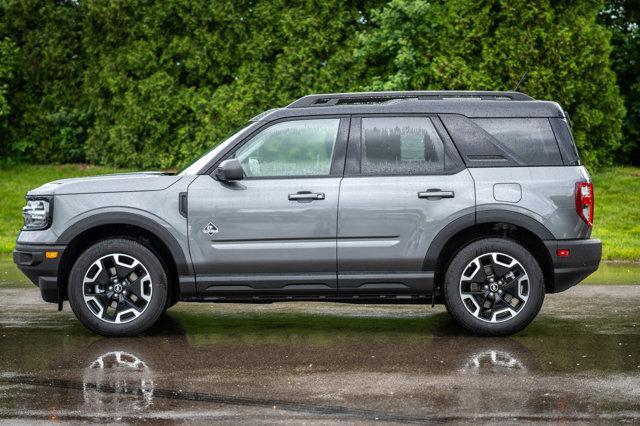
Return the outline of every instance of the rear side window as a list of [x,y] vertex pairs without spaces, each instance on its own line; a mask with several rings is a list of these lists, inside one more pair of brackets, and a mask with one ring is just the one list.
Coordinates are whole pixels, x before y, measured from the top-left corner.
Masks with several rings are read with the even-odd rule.
[[562,159],[555,136],[548,118],[494,118],[472,119],[456,115],[442,115],[442,120],[469,167],[532,166],[548,166],[563,165]]
[[548,118],[494,118],[490,119],[474,119],[473,121],[492,136],[507,150],[524,163],[532,166],[555,165],[562,165],[559,149],[549,122]]
[[555,135],[565,164],[570,165],[580,165],[581,163],[568,123],[565,119],[557,118],[551,118],[549,119]]
[[362,118],[361,173],[371,175],[427,174],[442,173],[445,168],[445,160],[444,145],[433,124],[428,117],[376,117],[376,118]]

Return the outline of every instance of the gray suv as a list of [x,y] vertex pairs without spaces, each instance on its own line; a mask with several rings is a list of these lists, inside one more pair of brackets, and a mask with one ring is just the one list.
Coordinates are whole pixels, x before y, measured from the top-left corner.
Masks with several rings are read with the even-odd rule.
[[567,115],[557,103],[537,100],[518,92],[413,91],[310,95],[256,116],[250,123],[177,175],[148,172],[54,181],[26,193],[25,224],[18,237],[13,261],[40,288],[43,299],[61,306],[66,299],[79,320],[90,330],[108,336],[137,335],[152,326],[164,311],[179,301],[267,303],[289,301],[324,301],[362,303],[442,303],[461,326],[477,335],[507,335],[525,328],[539,312],[546,293],[562,292],[597,270],[601,255],[601,241],[590,238],[594,211],[593,186],[577,152]]

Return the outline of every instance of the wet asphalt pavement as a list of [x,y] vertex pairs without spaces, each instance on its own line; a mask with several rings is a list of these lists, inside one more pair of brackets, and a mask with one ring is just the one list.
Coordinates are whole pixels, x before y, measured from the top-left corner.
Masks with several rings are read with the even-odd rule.
[[419,423],[450,420],[458,422],[575,421],[581,422],[640,421],[640,284],[640,273],[627,280],[627,285],[581,285],[562,294],[548,295],[540,315],[526,330],[511,338],[477,338],[460,331],[442,308],[419,305],[355,305],[300,303],[264,305],[177,304],[148,334],[137,338],[103,338],[89,333],[74,318],[67,304],[60,314],[55,306],[41,302],[37,288],[23,280],[5,260],[0,259],[0,421],[46,421],[203,422],[272,422]]

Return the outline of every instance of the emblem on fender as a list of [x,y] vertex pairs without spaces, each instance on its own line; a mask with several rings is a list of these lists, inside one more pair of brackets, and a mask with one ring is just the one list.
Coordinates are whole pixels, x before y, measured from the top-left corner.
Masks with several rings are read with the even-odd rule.
[[209,222],[205,227],[203,231],[204,233],[210,235],[208,236],[212,236],[220,231],[218,229],[212,222]]

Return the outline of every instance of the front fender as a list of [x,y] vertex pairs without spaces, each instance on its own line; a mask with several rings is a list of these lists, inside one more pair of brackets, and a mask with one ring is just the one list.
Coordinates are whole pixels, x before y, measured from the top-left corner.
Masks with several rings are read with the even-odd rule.
[[67,245],[73,241],[79,235],[93,228],[105,225],[129,225],[141,228],[157,236],[166,246],[169,250],[175,262],[178,274],[181,275],[193,275],[192,265],[187,261],[188,257],[188,249],[180,244],[176,235],[180,235],[170,224],[161,218],[152,214],[131,208],[116,210],[113,208],[106,208],[101,211],[93,210],[77,217],[73,223],[67,226],[64,232],[58,237],[57,244],[63,245]]

